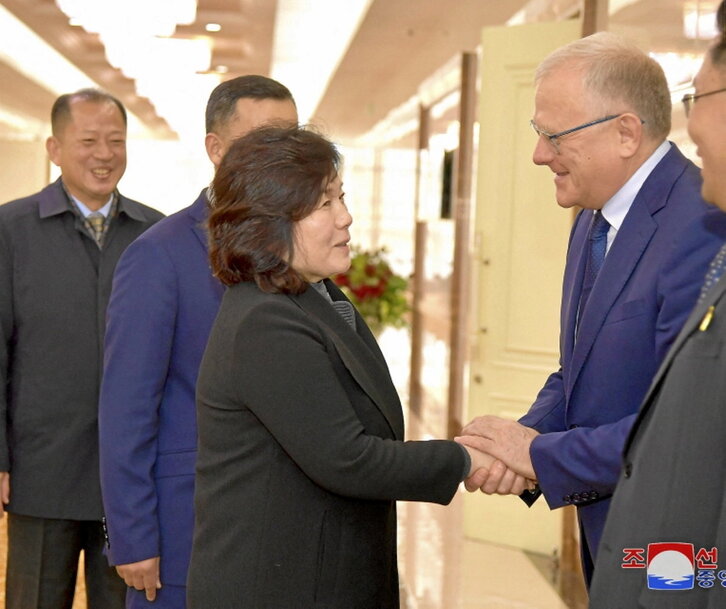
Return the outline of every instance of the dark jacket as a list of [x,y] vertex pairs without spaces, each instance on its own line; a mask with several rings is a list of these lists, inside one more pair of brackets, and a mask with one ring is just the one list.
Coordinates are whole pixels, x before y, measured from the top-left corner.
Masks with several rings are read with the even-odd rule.
[[99,483],[97,409],[101,370],[106,306],[116,263],[126,246],[163,215],[137,202],[120,196],[117,216],[112,222],[102,250],[98,250],[77,216],[71,212],[60,179],[38,193],[0,206],[0,382],[6,389],[0,393],[0,470],[11,472],[11,500],[7,511],[35,517],[81,520],[100,520],[103,516]]
[[[716,609],[726,606],[726,592],[723,581],[726,564],[726,396],[726,275],[719,282],[694,309],[654,378],[626,445],[623,470],[615,492],[602,540],[591,591],[591,608],[596,609],[619,607],[657,609]],[[666,542],[692,544],[690,589],[649,589],[648,562],[649,545]],[[689,577],[685,569],[669,576]],[[682,559],[674,565],[679,569],[687,566]],[[663,575],[662,569],[654,568],[653,576]]]
[[[401,406],[381,352],[361,317],[357,316],[357,334],[321,295],[311,288],[299,296],[263,294],[253,283],[243,283],[227,289],[202,362],[197,390],[199,445],[195,501],[196,525],[188,585],[188,606],[192,609],[305,609],[398,609],[395,499],[449,503],[459,485],[466,461],[460,446],[448,441],[403,442],[404,428]],[[335,301],[346,298],[331,282],[326,282]]]

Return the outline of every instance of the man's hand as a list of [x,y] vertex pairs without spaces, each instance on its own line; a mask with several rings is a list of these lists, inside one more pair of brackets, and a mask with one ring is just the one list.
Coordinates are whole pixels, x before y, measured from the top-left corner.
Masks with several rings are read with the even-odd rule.
[[510,469],[501,460],[496,460],[490,468],[487,476],[477,476],[475,482],[477,486],[483,493],[488,494],[511,495],[509,494],[519,495],[526,490],[532,490],[535,486],[535,482],[530,480]]
[[0,520],[3,516],[5,511],[4,506],[9,503],[10,497],[10,474],[7,472],[0,472]]
[[466,488],[470,493],[479,490],[487,494],[498,494],[503,495],[514,494],[519,495],[525,490],[534,488],[535,483],[517,474],[508,468],[500,461],[489,455],[482,452],[474,447],[470,441],[468,446],[466,442],[467,438],[455,438],[455,440],[464,446],[469,453],[472,463],[469,475],[464,482]]
[[536,476],[530,457],[530,447],[533,440],[539,433],[534,429],[526,427],[515,421],[488,415],[473,419],[462,431],[462,437],[458,440],[463,444],[485,452],[497,458],[517,474],[527,479],[536,480]]
[[145,590],[146,594],[146,598],[149,602],[153,602],[156,597],[157,590],[162,587],[159,577],[159,557],[156,557],[133,563],[122,565],[117,565],[116,569],[118,573],[128,586],[140,591]]

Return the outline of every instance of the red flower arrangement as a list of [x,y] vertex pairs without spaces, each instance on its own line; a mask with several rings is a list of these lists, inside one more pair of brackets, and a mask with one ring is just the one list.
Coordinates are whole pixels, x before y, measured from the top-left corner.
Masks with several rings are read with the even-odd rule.
[[406,279],[394,273],[384,256],[386,252],[385,247],[370,251],[352,248],[351,265],[348,271],[332,277],[333,281],[337,284],[356,307],[371,329],[376,332],[387,326],[402,327],[407,324],[405,314],[410,310],[405,293],[408,283]]

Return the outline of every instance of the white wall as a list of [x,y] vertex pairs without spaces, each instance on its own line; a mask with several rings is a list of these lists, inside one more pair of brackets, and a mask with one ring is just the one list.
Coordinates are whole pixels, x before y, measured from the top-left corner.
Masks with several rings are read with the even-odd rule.
[[48,182],[48,171],[44,140],[36,139],[26,141],[7,139],[0,139],[0,203],[4,203],[27,195],[37,191],[44,187]]
[[175,141],[135,140],[130,138],[127,143],[127,151],[128,159],[126,172],[119,184],[119,190],[126,196],[139,201],[157,209],[168,215],[194,202],[202,188],[209,184],[213,176],[213,166],[206,154],[203,140],[190,145]]

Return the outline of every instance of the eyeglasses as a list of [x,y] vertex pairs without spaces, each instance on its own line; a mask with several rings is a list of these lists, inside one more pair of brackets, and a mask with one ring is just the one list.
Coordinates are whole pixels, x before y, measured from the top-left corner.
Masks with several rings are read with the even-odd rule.
[[697,99],[707,96],[723,92],[726,92],[726,88],[722,88],[720,89],[698,94],[687,94],[683,96],[682,101],[684,107],[685,113],[688,118],[692,105],[694,105]]
[[534,121],[530,119],[530,124],[535,132],[538,136],[546,138],[552,146],[557,154],[559,154],[559,138],[564,136],[589,127],[615,119],[623,114],[614,114],[595,120],[586,123],[554,134],[545,131],[538,127]]

